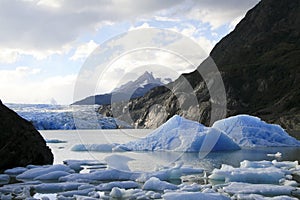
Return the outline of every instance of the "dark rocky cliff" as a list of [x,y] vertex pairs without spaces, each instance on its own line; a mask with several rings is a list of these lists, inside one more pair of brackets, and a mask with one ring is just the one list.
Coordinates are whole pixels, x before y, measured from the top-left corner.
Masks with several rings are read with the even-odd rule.
[[[208,59],[212,58],[216,64],[222,76],[226,90],[227,102],[227,116],[243,113],[259,116],[266,121],[272,123],[277,123],[291,131],[300,131],[300,0],[263,0],[248,12],[242,21],[238,24],[234,30],[220,41],[213,49]],[[131,117],[136,126],[143,127],[155,127],[163,123],[174,114],[180,114],[190,119],[197,120],[204,124],[209,125],[210,121],[211,100],[207,86],[197,71],[188,74],[184,74],[167,87],[158,87],[153,89],[144,96],[133,100],[125,105],[113,105],[114,110],[119,110],[126,105],[129,109]],[[191,93],[179,94],[178,96],[179,91],[184,91],[182,84],[183,80],[187,80],[192,87],[199,101],[199,106],[184,107],[182,102],[187,102]],[[105,113],[109,112],[110,107],[101,107],[100,112]],[[116,116],[125,119],[126,117],[116,111]],[[199,68],[203,67],[206,63],[202,63]]]
[[0,171],[10,168],[32,164],[38,165],[51,164],[53,163],[53,156],[51,150],[46,145],[46,143],[38,131],[34,127],[32,124],[19,116],[13,111],[8,108],[0,102],[0,161]]

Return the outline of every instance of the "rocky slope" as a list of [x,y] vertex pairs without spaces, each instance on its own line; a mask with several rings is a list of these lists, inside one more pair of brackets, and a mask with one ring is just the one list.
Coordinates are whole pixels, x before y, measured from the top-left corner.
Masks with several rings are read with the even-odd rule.
[[[214,48],[210,54],[210,57],[198,67],[198,70],[207,68],[211,63],[211,57],[216,64],[222,76],[226,90],[227,102],[227,111],[225,115],[229,116],[243,113],[257,116],[270,123],[278,123],[291,132],[300,131],[300,92],[299,88],[300,84],[300,0],[263,0],[250,10],[233,31],[221,40]],[[210,118],[211,114],[212,100],[207,85],[196,69],[194,72],[180,76],[174,83],[168,85],[168,87],[158,87],[153,89],[141,98],[135,99],[125,105],[118,104],[112,105],[114,110],[113,114],[117,117],[125,119],[129,117],[121,113],[121,108],[128,107],[131,118],[136,126],[141,127],[155,127],[161,124],[175,114],[179,114],[189,119],[197,120],[206,125],[211,124]],[[194,106],[188,106],[189,99],[193,96],[193,91],[197,98],[200,105]],[[194,90],[191,92],[185,92],[184,80],[187,80]],[[109,107],[100,107],[99,112],[103,113],[107,113],[111,112]],[[219,117],[224,116],[224,113],[220,113]]]
[[0,102],[0,161],[0,171],[10,168],[21,166],[25,166],[29,164],[41,165],[53,163],[53,156],[51,151],[42,137],[32,124],[19,116],[13,111],[8,108]]

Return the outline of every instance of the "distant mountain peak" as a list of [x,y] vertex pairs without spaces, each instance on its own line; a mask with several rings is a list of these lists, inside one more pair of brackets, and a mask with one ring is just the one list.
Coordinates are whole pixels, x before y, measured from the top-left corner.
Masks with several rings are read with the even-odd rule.
[[119,92],[124,93],[133,91],[139,88],[143,88],[147,85],[152,84],[150,85],[156,86],[165,85],[166,83],[167,82],[162,82],[160,78],[156,78],[153,76],[153,72],[151,72],[145,71],[144,73],[135,80],[134,81],[130,81],[114,89],[113,92]]
[[75,105],[90,105],[92,104],[107,105],[112,103],[112,95],[113,97],[113,101],[115,102],[119,102],[127,99],[129,97],[126,95],[130,94],[131,98],[135,98],[143,96],[145,94],[155,87],[165,85],[171,82],[173,80],[169,78],[155,78],[152,72],[145,71],[143,74],[136,79],[128,82],[114,89],[111,93],[95,95],[96,96],[91,96],[81,100],[73,103]]

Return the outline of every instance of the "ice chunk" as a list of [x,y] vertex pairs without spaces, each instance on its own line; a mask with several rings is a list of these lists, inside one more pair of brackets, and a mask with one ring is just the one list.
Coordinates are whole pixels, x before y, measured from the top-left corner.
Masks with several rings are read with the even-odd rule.
[[100,168],[104,168],[106,167],[106,163],[104,162],[99,161],[95,160],[65,160],[63,163],[65,164],[76,172],[80,172],[83,168],[84,170],[83,166],[98,166]]
[[264,161],[266,160],[260,161],[251,161],[245,160],[241,162],[240,165],[241,168],[264,168],[273,166],[273,163],[270,161]]
[[134,180],[138,178],[141,174],[140,172],[136,172],[122,171],[114,169],[109,169],[105,170],[100,170],[84,174],[70,174],[70,175],[59,178],[59,181],[63,181],[61,182],[67,181],[72,182],[70,181],[86,182],[90,183],[96,181],[117,181],[130,180]]
[[147,190],[159,191],[163,191],[167,189],[170,190],[174,190],[178,189],[178,186],[175,185],[167,182],[166,181],[162,181],[155,177],[151,177],[150,179],[145,182],[142,188],[142,189]]
[[19,180],[28,179],[33,179],[39,176],[40,176],[53,172],[57,171],[61,171],[70,173],[74,173],[74,170],[73,170],[69,167],[65,165],[54,165],[50,166],[45,166],[33,168],[28,170],[17,176],[15,177]]
[[10,179],[9,175],[5,174],[0,174],[0,185],[3,185],[9,183]]
[[147,193],[144,191],[140,189],[131,189],[127,190],[114,187],[110,193],[110,195],[112,198],[119,199],[149,199],[147,195],[147,194],[153,196],[158,196],[153,194],[156,194],[154,193]]
[[124,191],[123,193],[124,189],[123,191],[120,189],[116,187],[114,187],[110,193],[110,196],[114,198],[122,198]]
[[236,150],[240,149],[238,145],[234,142],[226,135],[215,129],[205,127],[197,122],[185,119],[182,117],[175,115],[165,123],[144,138],[124,144],[118,146],[115,148],[119,150],[122,149],[128,151],[128,150],[137,151],[168,151],[191,152],[197,152],[201,151],[206,152],[213,151]]
[[8,169],[4,171],[4,173],[9,175],[14,176],[18,175],[28,170],[28,168],[22,167],[15,167],[17,168]]
[[119,144],[78,144],[74,145],[71,149],[73,151],[89,151],[106,152],[112,152],[112,149],[118,145]]
[[274,154],[267,154],[267,156],[272,157],[280,158],[282,155],[282,153],[278,152]]
[[46,143],[67,143],[67,142],[62,140],[56,139],[45,139]]
[[133,181],[119,181],[117,182],[103,183],[97,186],[96,187],[97,190],[104,191],[108,191],[112,190],[112,188],[116,187],[124,189],[130,189],[139,188],[139,184]]
[[182,184],[181,184],[177,187],[179,187],[181,191],[191,192],[195,192],[200,191],[202,187],[199,185],[195,183],[190,184],[186,184],[184,183]]
[[265,197],[261,195],[255,194],[237,194],[233,196],[233,199],[237,199],[250,200],[299,200],[296,198],[284,195],[282,195],[274,197]]
[[283,161],[279,162],[275,160],[273,160],[272,163],[275,167],[287,169],[296,168],[298,165],[298,161]]
[[70,173],[63,171],[55,171],[42,175],[39,176],[34,178],[34,180],[44,180],[42,181],[49,180],[57,180],[61,177],[69,175]]
[[61,183],[45,183],[39,184],[33,187],[37,193],[56,193],[66,191],[77,190],[79,186],[83,185],[83,183],[69,182],[65,182]]
[[236,142],[236,143],[242,147],[268,146],[300,146],[300,142],[286,133],[283,128],[278,125],[273,124],[269,124],[261,120],[260,118],[247,115],[239,115],[220,120],[214,123],[212,127],[217,129],[225,133]]
[[271,183],[278,184],[280,179],[284,178],[286,173],[282,170],[274,167],[260,168],[234,168],[230,166],[226,165],[222,165],[221,169],[214,169],[209,177],[210,179],[223,181],[228,182],[237,182],[258,183]]
[[74,190],[70,191],[60,192],[59,195],[61,195],[65,197],[72,197],[76,195],[79,195],[88,196],[89,193],[95,190],[93,189],[95,188],[87,188],[89,189],[79,190]]
[[287,195],[291,195],[292,191],[296,190],[296,188],[294,187],[289,186],[285,186],[266,184],[256,184],[244,183],[232,182],[227,186],[223,187],[224,191],[230,194],[259,194],[269,196]]
[[186,200],[184,199],[193,200],[207,199],[212,200],[230,200],[230,198],[220,194],[216,193],[210,193],[192,192],[168,192],[161,197],[166,200]]
[[245,160],[240,163],[242,169],[243,168],[260,168],[273,167],[271,166],[279,168],[286,169],[296,168],[298,165],[298,161],[281,161],[279,162],[275,160],[271,161],[264,161],[266,160],[260,161],[251,161]]

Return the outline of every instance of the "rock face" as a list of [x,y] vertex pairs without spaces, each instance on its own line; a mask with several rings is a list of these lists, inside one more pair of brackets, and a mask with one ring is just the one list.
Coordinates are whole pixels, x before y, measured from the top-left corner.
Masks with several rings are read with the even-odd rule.
[[53,163],[53,156],[51,151],[42,137],[32,124],[19,116],[13,111],[8,108],[0,102],[0,161],[0,172],[2,170],[19,166],[25,166],[29,164],[41,165]]
[[[241,22],[236,26],[235,30],[222,39],[213,49],[208,59],[197,68],[199,69],[207,66],[207,62],[211,59],[215,62],[220,72],[224,82],[227,98],[227,111],[225,115],[228,116],[239,114],[248,114],[257,116],[270,123],[277,123],[288,130],[295,131],[300,130],[300,38],[300,0],[263,0],[249,11]],[[125,106],[129,108],[131,117],[136,126],[141,127],[156,127],[164,122],[175,114],[181,115],[188,119],[197,120],[206,125],[211,124],[210,117],[212,102],[207,85],[196,69],[194,72],[182,75],[174,82],[165,87],[158,87],[153,89],[141,98],[135,99],[126,105],[112,105],[114,109],[121,108]],[[187,103],[193,93],[185,92],[183,84],[184,80],[188,81],[197,97],[199,105],[195,106],[184,106],[186,101]],[[101,111],[107,112],[108,108],[104,109],[102,106]],[[115,117],[122,117],[122,114],[115,112],[119,115]]]

